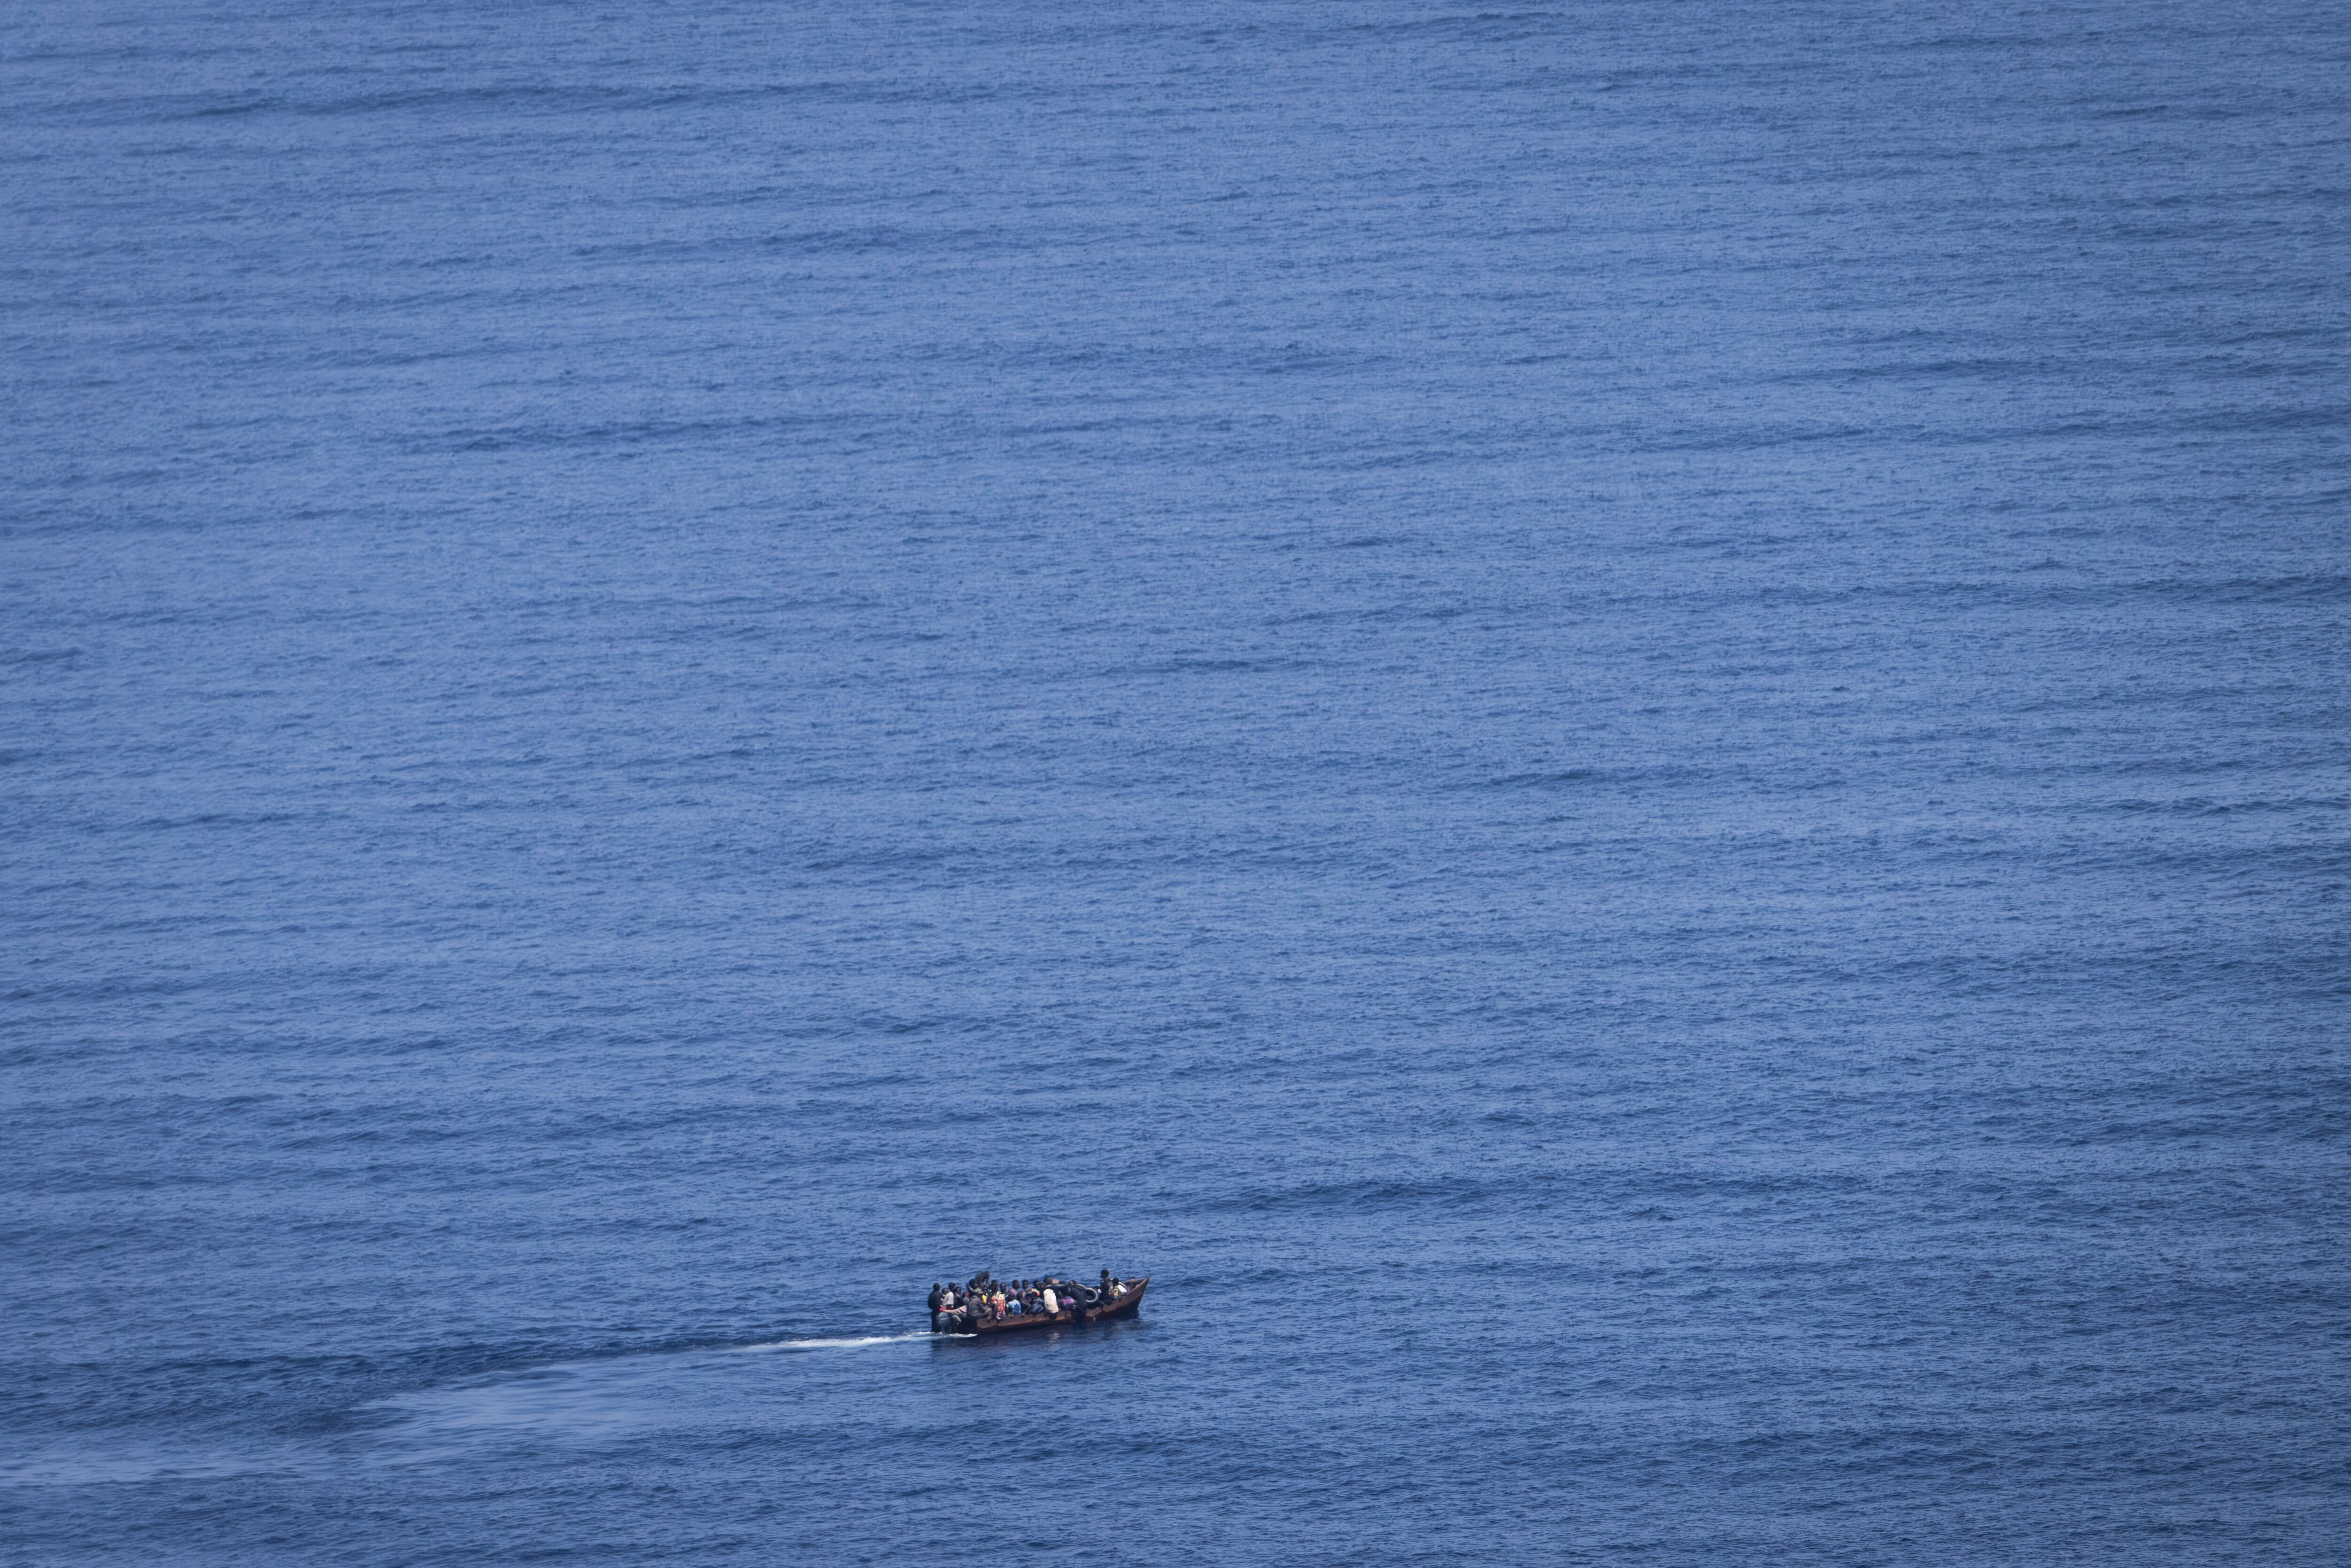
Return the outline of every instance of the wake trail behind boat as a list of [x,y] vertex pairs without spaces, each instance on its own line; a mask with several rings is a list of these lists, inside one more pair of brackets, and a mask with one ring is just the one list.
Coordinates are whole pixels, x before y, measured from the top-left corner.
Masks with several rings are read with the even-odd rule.
[[735,1354],[768,1353],[857,1347],[928,1340],[937,1337],[927,1332],[915,1332],[908,1333],[856,1337],[820,1338],[784,1340],[732,1347]]
[[444,1457],[477,1442],[592,1442],[627,1438],[643,1433],[731,1422],[763,1425],[775,1419],[774,1397],[787,1389],[772,1379],[815,1375],[776,1372],[744,1377],[752,1368],[735,1357],[768,1357],[913,1343],[935,1337],[921,1331],[889,1334],[812,1336],[544,1364],[411,1391],[378,1401],[375,1407],[398,1417],[385,1436],[395,1448],[423,1446],[426,1452],[413,1457]]

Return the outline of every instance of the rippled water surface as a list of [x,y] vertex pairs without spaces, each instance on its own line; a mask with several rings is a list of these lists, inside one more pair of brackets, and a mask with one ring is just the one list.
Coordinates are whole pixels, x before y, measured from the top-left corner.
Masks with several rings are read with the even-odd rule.
[[[2351,14],[2335,5],[925,6],[30,4],[0,15],[0,1561],[12,1564],[998,1562],[1272,1563],[2322,1563],[2351,1552],[2346,884],[2351,882]],[[1139,1322],[977,1343],[923,1335],[922,1291],[980,1268],[1152,1275]]]

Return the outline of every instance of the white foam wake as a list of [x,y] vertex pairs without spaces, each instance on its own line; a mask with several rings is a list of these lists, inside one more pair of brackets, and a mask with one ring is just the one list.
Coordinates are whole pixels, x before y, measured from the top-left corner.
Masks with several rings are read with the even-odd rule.
[[864,1384],[845,1362],[838,1374],[774,1365],[767,1374],[730,1358],[748,1354],[771,1356],[916,1342],[935,1337],[925,1332],[889,1334],[820,1336],[551,1364],[491,1374],[390,1396],[375,1406],[400,1418],[380,1439],[391,1449],[405,1448],[411,1458],[444,1458],[484,1441],[590,1443],[626,1440],[650,1431],[737,1422],[773,1425],[778,1418],[775,1397],[788,1386],[804,1394],[806,1377],[849,1375]]
[[854,1337],[790,1339],[733,1347],[736,1353],[741,1354],[854,1347],[925,1340],[935,1337],[927,1331],[910,1333]]

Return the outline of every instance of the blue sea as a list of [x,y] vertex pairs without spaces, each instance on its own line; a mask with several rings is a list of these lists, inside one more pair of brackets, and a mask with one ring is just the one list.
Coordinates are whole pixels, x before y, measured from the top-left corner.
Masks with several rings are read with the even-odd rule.
[[[16,0],[0,36],[0,1564],[2337,1564],[2351,1556],[2351,16],[2342,5],[1713,3],[665,4]],[[977,1342],[925,1333],[925,1292],[978,1270],[1151,1277],[1134,1322]]]

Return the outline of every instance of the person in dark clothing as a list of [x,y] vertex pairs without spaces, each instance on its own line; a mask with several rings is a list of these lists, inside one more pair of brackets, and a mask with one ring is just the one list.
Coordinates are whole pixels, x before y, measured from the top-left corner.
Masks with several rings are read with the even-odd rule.
[[935,1314],[940,1312],[946,1296],[946,1289],[940,1283],[935,1282],[930,1290],[928,1297],[928,1310]]

